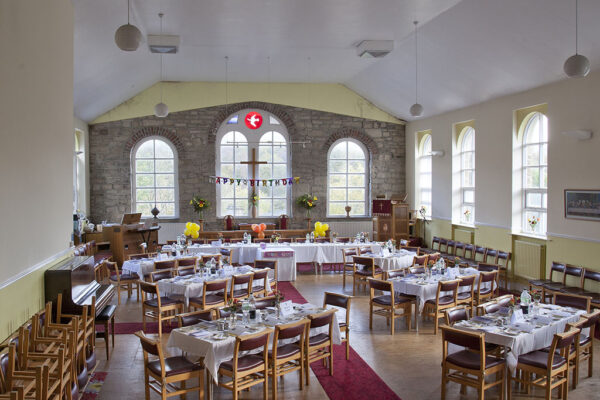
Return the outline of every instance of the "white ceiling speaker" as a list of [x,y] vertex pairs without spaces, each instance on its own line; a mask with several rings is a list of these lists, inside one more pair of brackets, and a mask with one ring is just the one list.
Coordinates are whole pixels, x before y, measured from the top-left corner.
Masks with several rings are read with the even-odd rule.
[[566,131],[562,132],[563,135],[582,141],[591,139],[593,134],[594,133],[590,130],[573,130],[569,131]]
[[590,62],[588,58],[582,55],[578,54],[578,0],[576,0],[576,8],[575,12],[576,20],[576,27],[575,44],[576,50],[575,54],[568,58],[563,65],[563,69],[566,75],[571,78],[581,78],[587,76],[590,71]]
[[165,103],[161,102],[157,104],[156,104],[154,108],[154,113],[156,117],[163,118],[167,117],[169,113],[168,107]]
[[129,23],[129,13],[130,9],[129,0],[128,1],[128,19],[127,24],[120,26],[115,33],[115,43],[121,50],[126,51],[134,51],[138,48],[142,38],[142,35],[139,29],[135,26]]
[[357,49],[357,56],[364,58],[380,58],[384,57],[392,51],[394,47],[394,43],[393,40],[363,40],[358,44]]
[[177,35],[148,35],[147,38],[148,45],[151,53],[170,54],[177,54],[180,41],[180,37]]
[[415,104],[412,105],[409,110],[411,116],[415,117],[419,117],[423,115],[424,108],[418,101],[418,57],[417,34],[417,29],[418,21],[414,21],[415,29]]

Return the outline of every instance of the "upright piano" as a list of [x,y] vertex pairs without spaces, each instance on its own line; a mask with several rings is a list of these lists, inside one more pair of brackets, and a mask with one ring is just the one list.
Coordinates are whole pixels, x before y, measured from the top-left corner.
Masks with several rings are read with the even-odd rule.
[[115,292],[113,285],[109,284],[100,284],[95,280],[94,265],[94,256],[74,256],[46,270],[44,278],[45,286],[45,302],[52,301],[53,305],[53,311],[55,313],[58,294],[62,292],[62,313],[81,315],[83,306],[91,306],[93,297],[95,297],[96,315],[98,315],[102,310],[111,300]]

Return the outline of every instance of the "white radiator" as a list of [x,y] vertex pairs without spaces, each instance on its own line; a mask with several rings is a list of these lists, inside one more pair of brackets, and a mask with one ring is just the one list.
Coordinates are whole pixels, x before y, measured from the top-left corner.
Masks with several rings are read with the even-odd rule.
[[527,279],[539,279],[545,277],[545,245],[535,243],[522,240],[514,240],[514,247],[513,264],[514,274]]
[[359,232],[365,232],[369,233],[369,237],[372,239],[373,236],[372,231],[373,224],[371,220],[363,221],[336,221],[328,222],[330,231],[337,232],[339,237],[353,237]]
[[160,224],[161,228],[158,232],[158,237],[159,243],[164,244],[169,240],[176,240],[176,236],[183,234],[185,227],[185,223],[181,222],[166,223],[162,222]]
[[473,243],[473,235],[472,231],[464,229],[455,229],[454,232],[454,240],[457,241],[465,243]]

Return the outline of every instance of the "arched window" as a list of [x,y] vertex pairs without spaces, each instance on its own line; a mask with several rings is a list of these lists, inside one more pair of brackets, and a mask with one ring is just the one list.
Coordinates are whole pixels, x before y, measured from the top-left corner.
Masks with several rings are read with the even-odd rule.
[[132,154],[132,208],[135,212],[142,213],[142,217],[152,217],[151,211],[155,205],[160,212],[160,218],[178,218],[177,162],[177,151],[171,142],[159,136],[151,136],[139,142],[134,148]]
[[[217,151],[216,176],[227,179],[227,183],[217,184],[217,215],[221,217],[228,215],[243,217],[252,217],[253,197],[259,198],[256,204],[256,217],[276,217],[283,214],[289,214],[291,193],[290,185],[276,184],[275,180],[291,177],[290,158],[286,127],[273,115],[261,110],[243,110],[228,117],[219,129],[217,136]],[[254,167],[254,176],[252,165],[247,163],[254,158],[254,162],[261,162]],[[250,186],[250,179],[260,181],[254,186]],[[259,121],[251,116],[254,112],[260,115]],[[230,178],[235,180],[231,185]]]
[[460,175],[460,223],[473,224],[475,211],[475,131],[471,126],[464,129],[459,139]]
[[539,112],[534,112],[524,120],[525,126],[522,137],[522,177],[523,193],[522,231],[542,235],[546,235],[547,221],[547,157],[548,135],[548,121],[546,116]]
[[423,137],[420,148],[418,164],[418,185],[419,191],[418,208],[425,207],[427,216],[431,216],[432,200],[432,157],[431,153],[432,149],[432,139],[430,134],[428,134]]
[[359,141],[352,139],[340,139],[333,143],[328,152],[328,190],[327,215],[333,217],[346,215],[345,206],[351,206],[350,216],[368,216],[368,194],[369,180],[368,167],[369,163],[367,150]]

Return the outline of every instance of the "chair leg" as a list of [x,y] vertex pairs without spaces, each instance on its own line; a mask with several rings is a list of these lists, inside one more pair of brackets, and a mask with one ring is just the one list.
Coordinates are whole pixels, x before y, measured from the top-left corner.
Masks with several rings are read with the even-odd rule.
[[437,310],[435,310],[433,314],[434,322],[434,335],[437,335],[438,331],[438,324],[439,322]]
[[163,313],[159,311],[158,324],[158,331],[159,339],[163,338],[162,337],[162,323],[163,321],[160,314],[162,314]]
[[392,308],[390,311],[390,317],[388,321],[392,322],[391,323],[391,335],[394,336],[395,320],[395,310]]
[[[278,385],[276,373],[276,368],[275,363],[271,363],[271,368],[272,378],[271,385],[272,399],[277,400],[277,387]],[[302,386],[302,382],[300,382],[300,386]],[[265,385],[266,387],[266,382]]]
[[331,344],[329,348],[330,353],[329,360],[329,372],[330,376],[333,376],[333,344]]
[[373,316],[373,305],[374,304],[370,303],[369,321],[369,329],[372,330]]
[[507,383],[507,391],[506,389],[507,395],[507,400],[511,400],[512,394],[512,375],[510,371],[508,371],[506,375],[507,380],[506,385]]
[[346,360],[349,360],[349,332],[350,331],[346,330]]
[[119,285],[121,284],[117,285],[118,304],[119,305],[121,305],[121,285]]
[[113,313],[113,317],[111,319],[111,326],[112,344],[113,350],[114,352],[115,342],[115,318]]
[[106,348],[106,356],[108,361],[109,359],[109,322],[108,320],[104,322],[104,337]]
[[447,373],[445,368],[443,366],[442,368],[442,372],[441,391],[441,400],[445,400],[446,396],[446,375]]
[[143,329],[142,329],[145,334],[146,331],[146,320],[145,309],[146,308],[142,307],[142,317]]
[[205,397],[204,392],[204,374],[202,370],[201,370],[198,375],[199,388],[198,393],[198,400],[204,400]]

